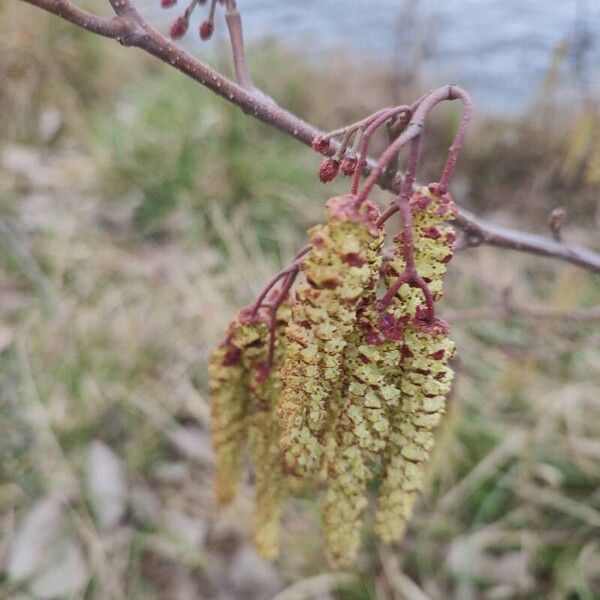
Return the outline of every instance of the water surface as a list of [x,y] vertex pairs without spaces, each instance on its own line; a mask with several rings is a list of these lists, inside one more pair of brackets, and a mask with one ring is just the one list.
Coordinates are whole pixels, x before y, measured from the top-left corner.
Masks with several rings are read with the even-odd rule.
[[[237,0],[243,17],[247,39],[275,38],[301,49],[314,59],[324,56],[327,50],[342,47],[358,58],[367,54],[393,66],[400,74],[408,75],[415,63],[430,85],[435,86],[450,82],[460,84],[471,92],[477,105],[491,111],[503,112],[521,110],[536,97],[558,47],[569,45],[559,71],[563,91],[578,96],[583,92],[593,96],[600,88],[600,0],[268,0]],[[172,9],[166,14],[158,8],[158,0],[138,0],[142,9],[164,32],[177,9]],[[191,32],[185,42],[193,52],[201,56],[210,52],[210,48],[202,45]]]

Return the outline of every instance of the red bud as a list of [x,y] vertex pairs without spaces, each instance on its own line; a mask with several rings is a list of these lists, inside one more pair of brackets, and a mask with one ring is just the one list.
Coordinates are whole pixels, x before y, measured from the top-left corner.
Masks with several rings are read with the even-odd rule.
[[343,175],[349,176],[353,175],[357,167],[357,158],[354,156],[343,157],[340,168]]
[[312,148],[316,151],[320,153],[325,154],[330,150],[330,141],[320,136],[318,136],[313,139],[312,144]]
[[167,9],[173,7],[177,2],[177,0],[161,0],[161,2],[160,4],[163,9]]
[[339,170],[340,164],[339,160],[332,158],[326,158],[321,164],[319,170],[319,178],[323,183],[327,183],[333,180],[337,175]]
[[170,33],[170,37],[173,39],[178,39],[182,37],[187,31],[189,25],[188,21],[184,16],[180,16],[174,20],[171,26]]
[[212,21],[204,20],[201,24],[199,29],[199,33],[200,37],[203,41],[210,39],[212,35],[214,30],[214,25]]

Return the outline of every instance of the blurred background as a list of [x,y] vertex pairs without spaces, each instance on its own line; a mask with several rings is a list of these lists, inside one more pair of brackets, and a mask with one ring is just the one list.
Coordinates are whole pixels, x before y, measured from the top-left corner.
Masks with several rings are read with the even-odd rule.
[[[0,599],[279,599],[600,599],[600,325],[538,319],[462,320],[463,309],[499,305],[507,289],[520,304],[566,309],[600,304],[600,279],[570,265],[491,248],[461,251],[451,265],[442,312],[454,315],[453,334],[459,349],[456,386],[442,427],[427,486],[404,543],[391,549],[378,544],[367,525],[357,569],[344,575],[326,572],[320,545],[317,504],[310,497],[292,502],[285,512],[282,557],[274,565],[259,559],[248,542],[253,493],[249,484],[231,509],[217,511],[211,494],[212,469],[205,376],[206,359],[237,307],[250,301],[266,280],[304,244],[306,228],[322,219],[324,200],[348,187],[342,180],[324,188],[315,178],[320,158],[306,148],[258,123],[152,58],[91,35],[23,3],[8,0],[0,10]],[[410,101],[429,88],[453,81],[472,92],[478,112],[453,184],[456,201],[491,221],[545,234],[550,210],[566,208],[565,238],[600,250],[600,5],[592,0],[500,0],[308,2],[240,0],[254,80],[281,104],[328,130],[390,104]],[[437,111],[427,132],[420,180],[435,179],[459,115],[452,106]],[[221,13],[214,41],[201,45],[190,32],[183,44],[223,72],[230,73],[230,57]],[[138,8],[164,33],[179,9],[162,12],[148,0]],[[109,9],[98,0],[85,5],[105,15]]]

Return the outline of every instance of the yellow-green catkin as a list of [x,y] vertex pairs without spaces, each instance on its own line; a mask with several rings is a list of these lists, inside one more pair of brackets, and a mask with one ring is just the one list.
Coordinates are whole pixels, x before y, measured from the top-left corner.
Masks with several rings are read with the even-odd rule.
[[287,341],[285,358],[281,374],[282,388],[278,410],[282,431],[281,446],[288,469],[297,476],[308,478],[315,476],[321,468],[328,441],[325,436],[331,429],[331,420],[340,395],[343,379],[342,365],[349,338],[356,324],[358,308],[376,284],[381,261],[382,229],[374,224],[379,216],[377,207],[367,200],[357,211],[353,195],[332,198],[327,202],[328,218],[326,224],[313,227],[309,232],[313,246],[300,266],[306,281],[298,286],[290,323],[286,332]]
[[353,562],[359,546],[363,512],[367,505],[367,484],[372,477],[375,458],[385,448],[390,426],[387,414],[398,409],[400,392],[388,376],[388,367],[399,362],[399,351],[393,357],[376,333],[377,317],[373,307],[373,297],[360,313],[355,330],[350,337],[344,367],[344,395],[335,424],[334,432],[336,445],[328,464],[327,488],[322,509],[323,533],[327,558],[330,564],[337,568],[347,567]]
[[230,324],[226,340],[214,351],[208,364],[209,390],[212,399],[211,410],[211,420],[212,440],[215,457],[215,494],[219,504],[227,504],[234,498],[242,478],[244,449],[247,441],[247,424],[246,420],[249,400],[247,373],[242,360],[242,348],[235,336],[240,332],[241,324],[237,318]]
[[268,365],[270,332],[265,318],[254,314],[247,308],[240,310],[235,320],[230,324],[226,341],[214,352],[209,365],[209,388],[213,399],[211,416],[216,468],[215,484],[218,502],[225,503],[232,500],[242,477],[244,462],[243,456],[248,455],[254,477],[255,491],[255,509],[253,519],[253,536],[256,549],[264,558],[273,559],[278,555],[280,521],[283,505],[290,491],[289,478],[284,471],[279,446],[280,430],[275,411],[280,392],[279,370],[282,362],[285,339],[284,332],[290,316],[290,303],[286,300],[277,311],[273,365]]
[[[398,380],[401,391],[400,409],[392,413],[388,441],[382,460],[382,477],[375,515],[375,531],[382,540],[389,542],[401,540],[423,482],[425,467],[434,442],[433,431],[445,409],[445,398],[450,390],[453,372],[447,364],[454,352],[454,344],[447,336],[447,325],[439,319],[429,322],[422,290],[404,284],[400,289],[388,311],[388,316],[402,331],[401,353],[402,359],[398,373]],[[413,240],[417,270],[427,283],[436,301],[440,298],[446,265],[452,255],[452,246],[455,236],[451,227],[443,223],[454,215],[454,204],[448,196],[440,194],[434,185],[419,189],[410,200],[413,223]],[[398,249],[388,266],[387,275],[388,283],[405,268],[400,235]]]
[[279,372],[283,358],[285,339],[285,328],[290,316],[289,303],[285,303],[278,309],[273,363],[270,369],[266,369],[265,360],[267,359],[268,347],[263,347],[262,356],[255,356],[253,362],[248,364],[249,374],[250,403],[248,420],[249,426],[249,444],[250,458],[254,475],[255,497],[255,510],[253,520],[253,536],[256,549],[262,557],[271,560],[277,557],[279,552],[279,535],[281,515],[285,501],[290,493],[290,478],[284,471],[279,442],[281,434],[275,411],[281,389]]

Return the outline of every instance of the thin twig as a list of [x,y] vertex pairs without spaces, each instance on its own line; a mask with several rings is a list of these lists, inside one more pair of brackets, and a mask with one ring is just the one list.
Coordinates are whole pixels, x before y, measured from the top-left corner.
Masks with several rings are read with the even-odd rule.
[[[398,118],[393,122],[387,124],[388,138],[389,144],[395,141],[408,125],[412,112],[406,111],[398,116]],[[382,176],[382,182],[389,186],[394,185],[398,170],[398,153],[389,162]]]
[[565,261],[595,273],[600,273],[600,253],[579,246],[557,241],[540,235],[531,234],[505,227],[484,222],[467,210],[461,208],[453,221],[466,233],[461,243],[464,247],[475,247],[485,244]]
[[235,73],[238,84],[243,88],[250,91],[255,90],[250,74],[246,59],[243,37],[243,29],[241,21],[241,16],[236,4],[236,0],[227,0],[225,19],[228,28],[231,45]]
[[449,85],[435,90],[419,100],[411,108],[413,112],[410,122],[394,142],[390,144],[380,157],[368,176],[358,196],[358,203],[362,202],[369,194],[373,186],[378,183],[385,169],[401,148],[415,138],[421,135],[427,117],[434,107],[445,101],[460,100],[463,104],[463,117],[453,144],[450,149],[440,182],[444,192],[454,171],[459,152],[471,119],[472,111],[471,101],[467,93],[457,86]]
[[351,193],[357,194],[360,181],[360,174],[365,165],[368,164],[367,155],[369,142],[371,137],[378,128],[390,119],[398,115],[407,114],[409,118],[412,117],[412,108],[406,105],[384,110],[377,113],[365,129],[360,141],[360,152],[356,170],[354,174]]

